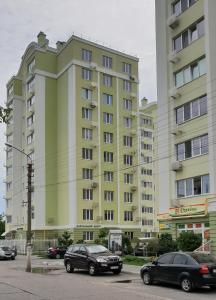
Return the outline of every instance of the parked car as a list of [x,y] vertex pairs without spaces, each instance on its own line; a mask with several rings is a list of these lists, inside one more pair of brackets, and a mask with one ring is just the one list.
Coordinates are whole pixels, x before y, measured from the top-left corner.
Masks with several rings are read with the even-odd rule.
[[0,259],[15,260],[15,254],[13,250],[9,247],[5,246],[1,246],[0,249]]
[[64,258],[64,254],[66,253],[66,248],[64,247],[50,247],[49,249],[48,247],[47,254],[49,258],[54,258],[58,259],[60,258]]
[[97,245],[91,244],[92,245],[80,244],[76,244],[69,247],[64,257],[64,264],[67,272],[70,273],[74,272],[74,269],[79,269],[88,270],[90,275],[95,275],[96,273],[103,272],[111,271],[115,274],[120,274],[123,264],[121,257],[112,254],[108,249],[101,245]]
[[149,285],[155,282],[163,282],[180,285],[183,291],[188,292],[192,291],[195,288],[201,286],[208,286],[216,289],[216,259],[213,255],[199,252],[171,252],[161,256],[156,260],[148,264],[143,266],[140,271],[140,275],[143,280],[144,284]]

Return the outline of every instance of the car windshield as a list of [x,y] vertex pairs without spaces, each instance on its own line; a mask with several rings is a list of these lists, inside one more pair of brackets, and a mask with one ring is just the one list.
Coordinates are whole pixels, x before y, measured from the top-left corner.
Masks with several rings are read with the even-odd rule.
[[0,248],[5,251],[9,251],[12,250],[8,247],[3,246],[3,247]]
[[89,253],[94,254],[100,253],[109,252],[109,250],[103,246],[101,245],[90,245],[92,246],[88,246],[86,247]]
[[190,255],[199,263],[212,263],[216,264],[216,257],[211,254],[201,253],[194,253]]

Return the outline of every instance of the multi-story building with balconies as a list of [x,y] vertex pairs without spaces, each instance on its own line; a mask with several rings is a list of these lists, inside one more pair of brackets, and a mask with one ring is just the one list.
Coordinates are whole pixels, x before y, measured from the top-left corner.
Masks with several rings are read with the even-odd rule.
[[[106,47],[73,35],[67,42],[57,42],[56,48],[50,47],[44,33],[40,32],[37,42],[32,42],[27,48],[23,56],[17,75],[11,78],[7,86],[8,93],[7,106],[12,108],[11,116],[6,130],[7,142],[22,150],[32,158],[34,171],[32,199],[32,227],[35,238],[42,238],[46,239],[54,237],[64,230],[69,230],[75,240],[94,240],[100,227],[117,228],[131,237],[140,236],[142,220],[142,210],[140,198],[140,173],[138,145],[138,59],[134,57]],[[7,148],[6,173],[6,231],[15,232],[17,237],[22,236],[26,229],[26,219],[27,183],[26,156],[14,149]]]
[[215,34],[216,22],[215,18],[216,2],[211,0],[156,0],[156,20],[157,64],[158,98],[158,138],[159,172],[159,200],[161,213],[165,213],[160,216],[160,227],[162,231],[170,230],[175,238],[183,231],[191,230],[202,235],[203,244],[210,245],[212,251],[216,253],[216,162],[215,158],[216,148],[216,125],[215,121],[216,115],[215,94],[216,62],[215,58],[216,44],[216,38]]

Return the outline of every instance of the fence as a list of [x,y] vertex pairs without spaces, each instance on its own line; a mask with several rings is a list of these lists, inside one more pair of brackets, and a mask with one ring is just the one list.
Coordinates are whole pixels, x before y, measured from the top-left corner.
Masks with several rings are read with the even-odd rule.
[[[33,253],[44,252],[51,246],[57,246],[58,242],[57,238],[52,240],[33,240],[32,243],[32,251]],[[26,240],[0,240],[0,246],[16,247],[18,255],[19,254],[26,254]]]

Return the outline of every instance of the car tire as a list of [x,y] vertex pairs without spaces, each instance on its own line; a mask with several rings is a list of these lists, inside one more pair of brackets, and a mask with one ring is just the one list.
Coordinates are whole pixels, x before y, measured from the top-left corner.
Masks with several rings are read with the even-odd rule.
[[94,264],[92,263],[90,264],[89,265],[89,270],[88,268],[89,272],[89,275],[94,276],[96,273],[96,268]]
[[68,260],[65,264],[66,272],[69,273],[73,273],[74,272],[74,268],[70,262]]
[[11,260],[15,260],[15,257],[11,257]]
[[114,270],[112,271],[114,275],[119,275],[121,272],[121,268],[120,268],[116,270]]
[[61,257],[61,255],[60,254],[56,254],[55,257],[56,259],[60,259]]
[[182,279],[181,282],[181,287],[184,292],[190,292],[192,291],[194,286],[193,287],[193,283],[190,278],[186,277]]
[[153,284],[153,280],[151,274],[150,276],[149,272],[144,272],[142,275],[143,283],[146,285],[152,285]]

